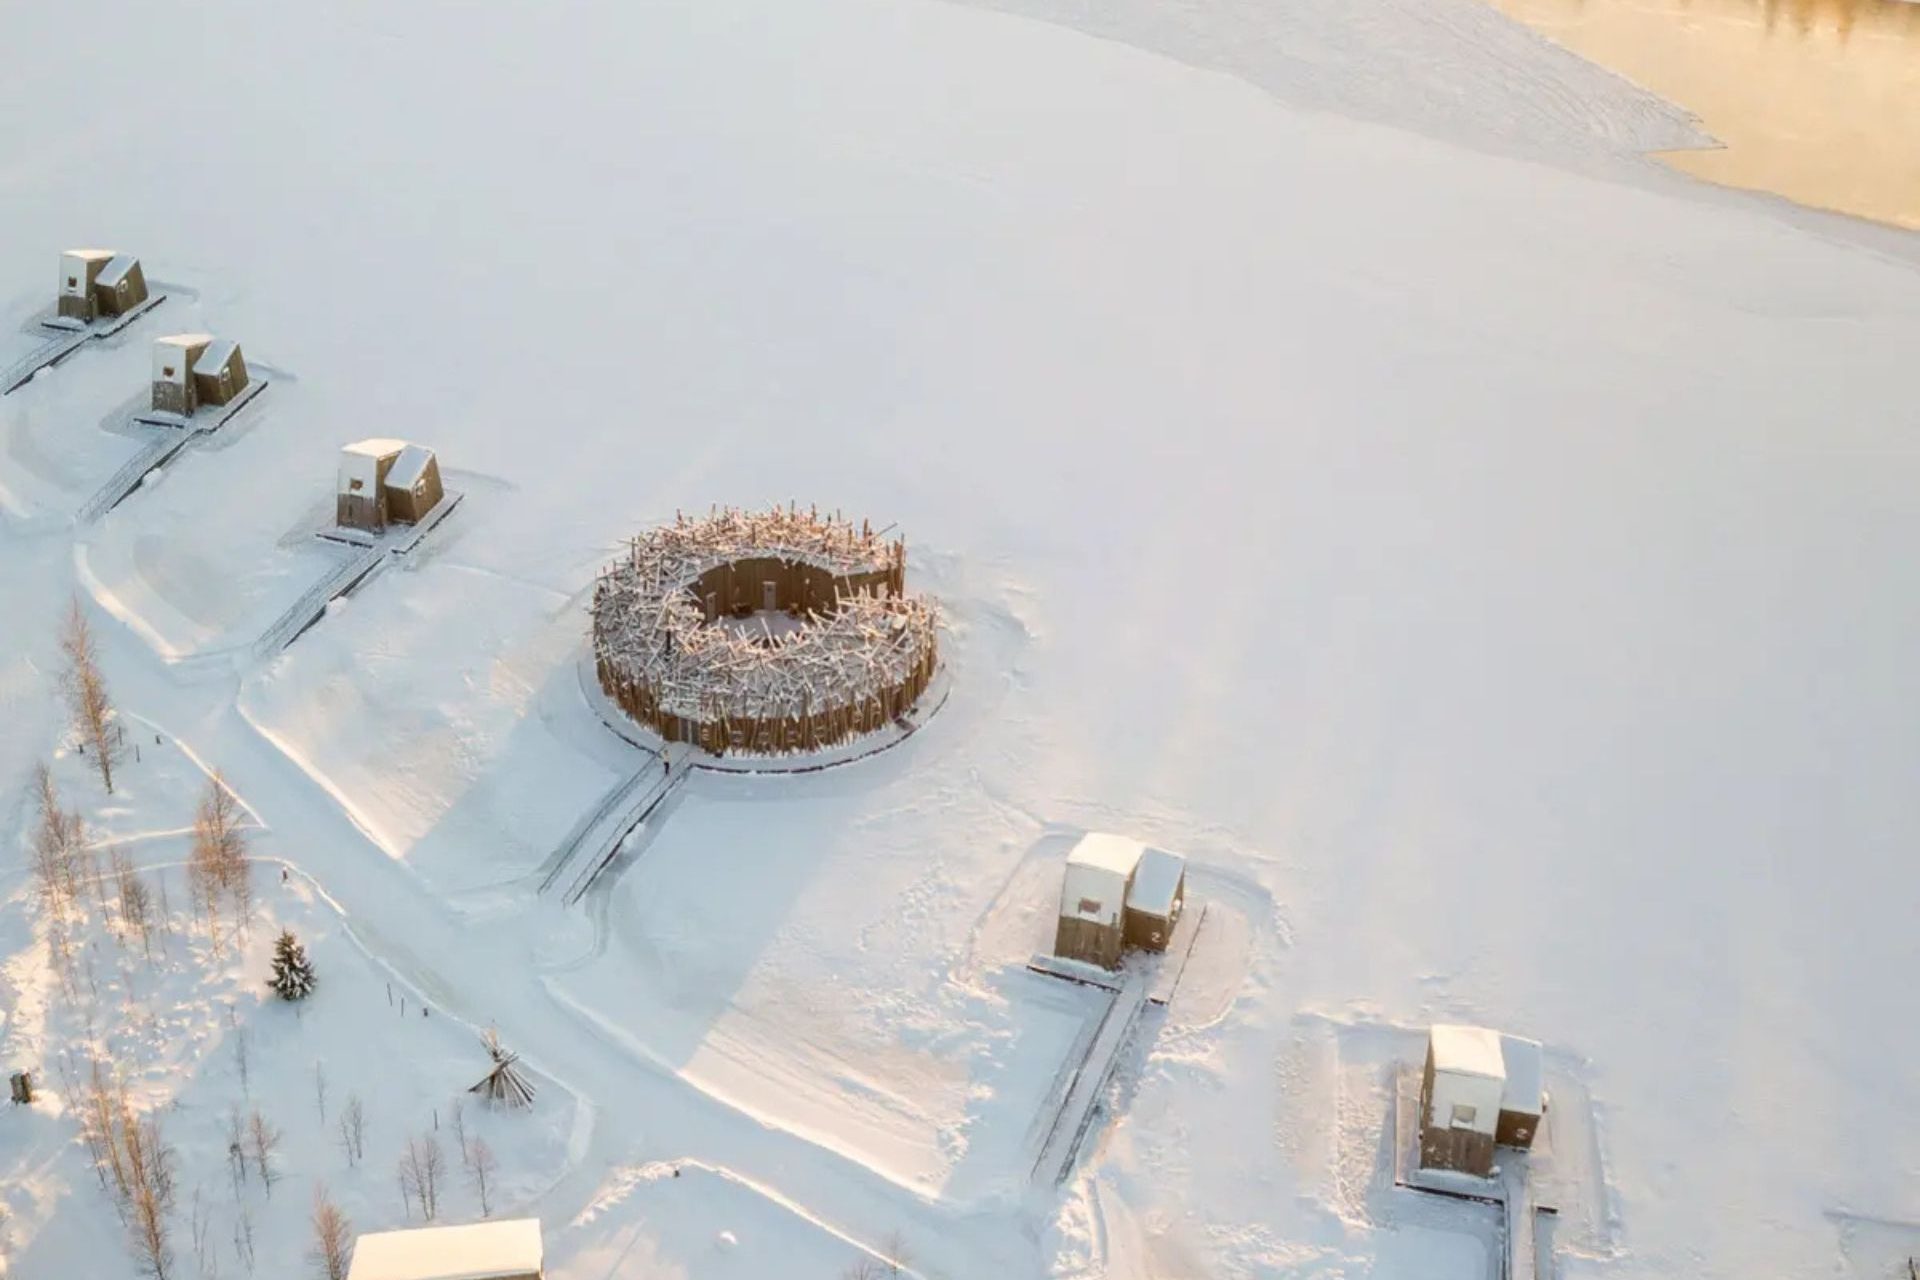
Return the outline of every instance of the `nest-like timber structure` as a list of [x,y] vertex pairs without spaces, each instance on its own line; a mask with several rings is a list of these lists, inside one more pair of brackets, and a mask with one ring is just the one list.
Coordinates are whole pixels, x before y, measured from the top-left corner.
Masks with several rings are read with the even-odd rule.
[[[884,727],[906,713],[923,693],[936,668],[938,621],[932,602],[905,594],[905,544],[838,517],[777,507],[764,513],[725,509],[668,524],[632,540],[625,554],[601,571],[592,606],[595,664],[602,689],[624,712],[668,742],[690,742],[711,753],[780,754],[817,750]],[[786,614],[778,629],[755,614]]]

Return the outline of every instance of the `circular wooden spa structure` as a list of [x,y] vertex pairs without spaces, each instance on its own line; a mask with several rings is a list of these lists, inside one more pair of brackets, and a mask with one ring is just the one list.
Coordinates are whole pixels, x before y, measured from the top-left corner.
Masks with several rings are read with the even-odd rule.
[[681,517],[636,539],[597,579],[592,608],[594,654],[600,687],[625,714],[665,741],[691,743],[712,754],[781,755],[820,750],[886,727],[907,713],[928,687],[937,659],[937,612],[931,601],[905,593],[905,539],[890,540],[840,517],[775,508],[764,513],[722,509],[698,518]]

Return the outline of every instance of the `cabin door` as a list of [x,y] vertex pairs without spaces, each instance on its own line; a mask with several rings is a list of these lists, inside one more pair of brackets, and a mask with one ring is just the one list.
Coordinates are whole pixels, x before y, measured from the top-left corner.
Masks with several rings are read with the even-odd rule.
[[778,610],[778,597],[777,584],[771,581],[762,583],[762,610],[772,612]]

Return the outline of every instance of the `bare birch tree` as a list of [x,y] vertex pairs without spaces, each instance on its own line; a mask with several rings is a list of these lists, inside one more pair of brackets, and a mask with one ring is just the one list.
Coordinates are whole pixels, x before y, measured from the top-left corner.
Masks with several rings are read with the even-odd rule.
[[116,1135],[123,1172],[126,1217],[142,1270],[156,1280],[168,1280],[174,1271],[169,1222],[174,1203],[174,1181],[175,1153],[165,1140],[157,1116],[135,1117],[123,1088],[116,1092]]
[[350,1094],[338,1117],[338,1128],[342,1145],[350,1167],[355,1167],[364,1155],[364,1139],[365,1123],[363,1106],[357,1094]]
[[70,913],[86,916],[84,893],[94,868],[85,823],[78,811],[64,809],[51,774],[44,765],[38,765],[35,775],[36,818],[30,853],[30,868],[51,923],[64,926]]
[[281,1137],[280,1131],[265,1118],[258,1108],[253,1108],[248,1120],[248,1139],[253,1159],[269,1197],[278,1175],[274,1165]]
[[72,602],[61,636],[61,650],[67,662],[62,684],[69,703],[73,729],[82,741],[83,750],[90,748],[94,764],[108,793],[113,793],[113,770],[120,757],[121,746],[113,725],[114,709],[99,665],[97,651],[88,620],[76,597]]
[[117,901],[121,921],[127,930],[138,935],[142,943],[143,953],[150,964],[152,960],[153,896],[145,881],[132,866],[131,860],[123,848],[115,846],[111,854],[114,878],[117,885]]
[[97,1059],[91,1063],[81,1114],[82,1134],[93,1160],[96,1173],[103,1188],[111,1189],[117,1198],[124,1199],[128,1183],[117,1135],[119,1111],[119,1091]]
[[250,1035],[245,1027],[235,1028],[234,1041],[234,1050],[237,1072],[242,1085],[243,1093],[250,1097]]
[[227,1135],[228,1144],[227,1151],[230,1176],[233,1184],[236,1201],[240,1199],[241,1193],[246,1177],[247,1164],[245,1123],[237,1103],[230,1107],[228,1118]]
[[912,1254],[901,1232],[897,1230],[890,1233],[881,1245],[884,1273],[890,1278],[903,1276],[912,1259]]
[[69,843],[68,814],[61,808],[58,793],[50,772],[44,764],[38,764],[35,771],[35,792],[37,800],[37,820],[30,852],[31,870],[43,903],[50,917],[63,922],[71,894],[68,864]]
[[218,1273],[216,1257],[210,1246],[211,1206],[205,1203],[201,1188],[196,1185],[192,1197],[190,1219],[191,1242],[194,1254],[196,1268],[203,1278],[211,1271]]
[[486,1139],[475,1137],[470,1144],[467,1164],[477,1196],[483,1218],[491,1216],[491,1192],[498,1167],[497,1161]]
[[254,1272],[256,1256],[254,1223],[250,1206],[242,1203],[239,1208],[235,1223],[233,1236],[236,1255],[244,1264],[250,1276]]
[[439,1190],[444,1171],[442,1154],[438,1142],[428,1133],[417,1138],[409,1138],[400,1160],[398,1172],[403,1198],[419,1205],[423,1219],[433,1221],[437,1215]]
[[163,956],[168,955],[167,940],[172,935],[172,910],[167,889],[167,876],[164,868],[156,869],[158,922],[161,934],[161,944]]
[[240,928],[244,930],[251,910],[251,859],[246,836],[240,825],[241,811],[232,792],[217,773],[210,779],[196,815],[188,872],[197,905],[207,913],[210,936],[218,948],[218,920],[222,904],[230,904]]
[[423,1135],[422,1142],[424,1148],[421,1163],[423,1174],[422,1188],[424,1192],[423,1207],[429,1220],[437,1217],[439,1193],[445,1170],[443,1154],[439,1143],[430,1135]]
[[459,1148],[463,1166],[471,1166],[471,1155],[468,1136],[466,1130],[463,1101],[455,1099],[450,1122]]
[[312,1255],[321,1280],[345,1280],[351,1239],[351,1226],[347,1218],[330,1198],[323,1183],[317,1183],[314,1192],[314,1203],[311,1219],[314,1236]]

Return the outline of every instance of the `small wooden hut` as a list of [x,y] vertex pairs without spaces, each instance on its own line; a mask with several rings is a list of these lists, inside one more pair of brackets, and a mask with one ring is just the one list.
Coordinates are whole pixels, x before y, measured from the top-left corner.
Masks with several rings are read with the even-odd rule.
[[139,261],[132,255],[114,254],[101,268],[94,280],[93,294],[96,315],[112,317],[124,314],[148,299],[149,293]]
[[1420,1164],[1424,1168],[1444,1169],[1485,1177],[1492,1173],[1497,1130],[1506,1084],[1506,1073],[1500,1035],[1485,1028],[1444,1024],[1431,1027],[1423,1076],[1421,1102]]
[[1140,843],[1112,834],[1088,833],[1080,839],[1068,856],[1061,892],[1054,951],[1057,956],[1094,963],[1110,969],[1118,968],[1125,943],[1125,917],[1127,898],[1144,849]]
[[389,438],[371,438],[347,445],[342,450],[337,471],[336,521],[340,526],[378,532],[386,527],[385,480],[394,462],[405,447],[405,442]]
[[337,471],[336,521],[340,526],[380,533],[391,523],[416,523],[430,513],[444,495],[435,452],[424,446],[390,438],[372,438],[344,446]]
[[1184,904],[1184,884],[1185,861],[1180,855],[1155,848],[1145,848],[1141,852],[1126,899],[1124,938],[1126,945],[1157,952],[1167,950]]
[[347,1280],[544,1280],[543,1244],[539,1219],[526,1218],[363,1234],[356,1241]]
[[410,443],[401,450],[384,477],[383,486],[387,518],[397,522],[418,523],[442,500],[443,489],[434,451],[424,446]]
[[192,370],[194,362],[213,342],[211,335],[201,333],[168,335],[155,340],[152,356],[151,405],[153,410],[187,416],[193,413],[198,403]]
[[58,314],[61,318],[90,323],[98,314],[95,283],[107,264],[117,257],[115,251],[107,249],[73,249],[62,253],[60,266],[61,280],[58,296]]
[[192,376],[196,398],[201,404],[222,405],[230,403],[249,383],[248,373],[239,344],[231,339],[215,339],[197,356],[192,367]]

